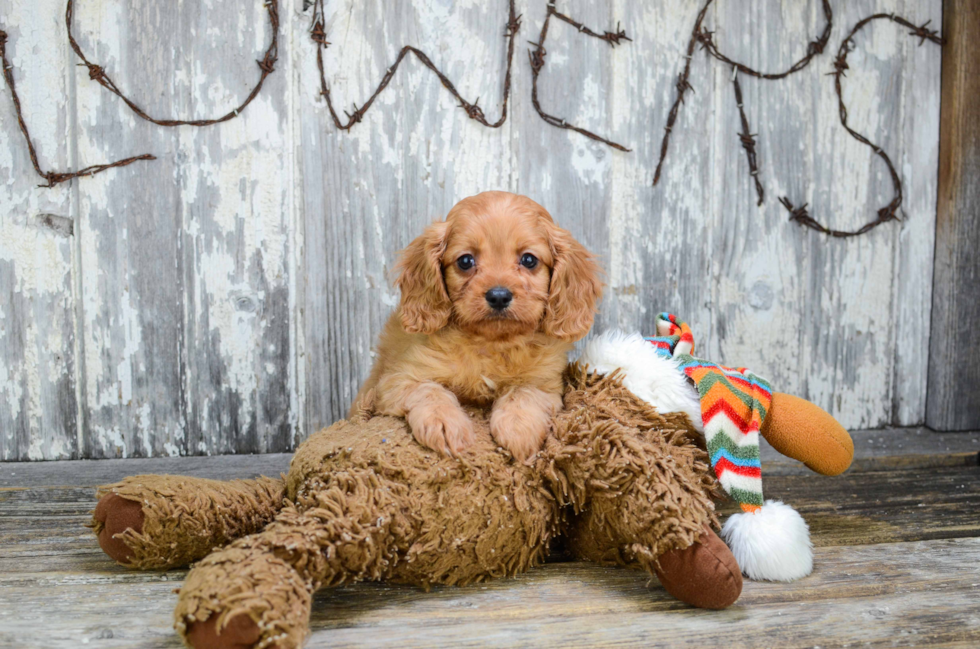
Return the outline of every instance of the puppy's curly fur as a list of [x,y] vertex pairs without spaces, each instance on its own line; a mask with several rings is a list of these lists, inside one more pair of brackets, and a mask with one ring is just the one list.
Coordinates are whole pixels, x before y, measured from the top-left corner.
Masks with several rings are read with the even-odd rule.
[[[376,364],[352,407],[352,412],[371,400],[378,413],[405,417],[416,439],[425,446],[456,456],[473,441],[473,425],[461,405],[492,406],[490,425],[495,440],[522,462],[539,450],[549,430],[553,414],[561,407],[562,376],[572,344],[590,330],[602,287],[594,257],[565,230],[555,225],[548,211],[529,198],[505,192],[485,192],[459,201],[443,221],[432,224],[402,252],[398,265],[401,302],[381,334]],[[490,289],[503,290],[511,296],[505,308],[492,304]]]

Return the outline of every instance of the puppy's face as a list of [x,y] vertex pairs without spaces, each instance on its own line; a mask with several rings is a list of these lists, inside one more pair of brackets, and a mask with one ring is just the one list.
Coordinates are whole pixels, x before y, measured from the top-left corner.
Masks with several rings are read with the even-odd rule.
[[452,305],[452,320],[462,329],[493,337],[534,332],[539,327],[545,313],[554,258],[551,251],[549,237],[539,206],[524,197],[505,194],[486,200],[480,196],[463,200],[449,213],[446,249],[441,261],[446,288]]
[[504,192],[486,192],[460,201],[448,214],[445,222],[434,223],[404,251],[399,262],[400,273],[398,284],[402,291],[401,316],[405,331],[430,334],[450,323],[469,332],[496,338],[529,333],[539,330],[563,340],[577,340],[590,329],[601,286],[593,256],[566,231],[556,226],[547,211],[529,198]]

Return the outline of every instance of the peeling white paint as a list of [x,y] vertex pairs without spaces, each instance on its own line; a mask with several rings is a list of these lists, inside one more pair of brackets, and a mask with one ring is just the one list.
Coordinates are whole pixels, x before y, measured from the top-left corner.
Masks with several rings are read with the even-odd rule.
[[[39,179],[34,173],[3,81],[0,115],[0,167],[8,171],[0,183],[0,294],[5,296],[0,302],[0,459],[66,459],[74,455],[73,402],[59,400],[59,395],[73,393],[74,380],[71,348],[74,342],[71,324],[71,247],[64,233],[47,227],[35,217],[40,214],[67,215],[67,189],[37,190]],[[57,127],[63,126],[67,99],[64,52],[39,49],[34,44],[62,38],[59,22],[49,18],[59,12],[51,2],[31,3],[14,0],[4,5],[4,28],[8,33],[7,52],[27,123],[31,129],[40,162],[46,168],[65,168],[67,146]]]
[[[767,202],[758,209],[739,145],[729,71],[697,52],[692,67],[693,92],[680,111],[660,185],[650,187],[666,116],[698,5],[570,2],[561,8],[600,32],[621,23],[633,41],[611,48],[555,22],[539,90],[545,110],[633,148],[626,154],[544,124],[531,105],[525,42],[537,39],[546,4],[517,3],[524,22],[517,40],[508,121],[498,130],[469,121],[432,74],[410,56],[360,125],[338,133],[319,94],[315,55],[307,34],[309,13],[283,7],[278,69],[241,117],[208,129],[154,127],[145,123],[91,80],[65,47],[39,48],[38,43],[64,43],[61,3],[5,0],[10,47],[28,120],[45,165],[61,169],[152,151],[160,160],[110,172],[53,190],[38,190],[9,107],[0,109],[0,165],[15,171],[0,181],[0,269],[11,274],[17,305],[0,308],[0,456],[30,459],[69,457],[79,448],[98,455],[210,453],[255,449],[266,450],[285,424],[287,443],[342,415],[372,361],[371,345],[399,295],[388,281],[396,252],[462,196],[497,187],[530,194],[600,255],[609,275],[599,325],[649,330],[657,311],[673,310],[690,322],[704,355],[751,367],[829,409],[850,427],[922,421],[934,222],[939,48],[917,47],[901,29],[883,24],[860,34],[844,89],[852,125],[886,147],[905,181],[905,219],[854,242],[830,241],[787,223],[778,196],[810,204],[813,215],[834,227],[858,227],[891,197],[884,166],[840,128],[831,79],[824,74],[846,28],[872,12],[898,12],[916,23],[940,20],[940,1],[858,0],[837,8],[830,47],[809,69],[782,82],[743,80],[746,108],[758,142]],[[211,117],[239,103],[254,83],[269,34],[263,5],[179,4],[183,13],[211,8],[209,18],[185,34],[168,15],[145,15],[143,6],[98,0],[77,5],[75,27],[82,46],[140,103],[159,116]],[[508,2],[417,0],[411,3],[327,2],[327,78],[339,113],[367,99],[403,44],[419,45],[492,120],[499,114]],[[707,21],[730,56],[767,70],[785,68],[824,24],[818,2],[792,9],[768,2],[753,8],[718,0]],[[31,225],[41,212],[76,217],[73,239]],[[56,398],[76,394],[84,439],[75,442],[76,413],[64,417]],[[27,421],[23,439],[11,432]],[[16,324],[19,345],[8,345]]]

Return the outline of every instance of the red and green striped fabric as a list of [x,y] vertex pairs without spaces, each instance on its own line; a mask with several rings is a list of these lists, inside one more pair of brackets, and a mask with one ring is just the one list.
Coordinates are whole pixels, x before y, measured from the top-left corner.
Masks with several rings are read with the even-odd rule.
[[657,318],[657,337],[646,338],[657,350],[660,355],[678,360],[682,369],[699,391],[703,426],[712,468],[724,490],[747,512],[755,512],[763,503],[759,446],[759,432],[771,402],[771,388],[768,382],[744,368],[730,368],[693,357],[694,339],[689,326],[672,314],[662,313]]

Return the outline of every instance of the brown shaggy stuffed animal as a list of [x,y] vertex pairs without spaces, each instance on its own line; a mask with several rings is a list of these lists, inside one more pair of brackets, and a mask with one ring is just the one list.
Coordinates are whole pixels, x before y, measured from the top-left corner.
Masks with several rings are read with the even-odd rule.
[[175,613],[175,629],[194,648],[249,647],[288,649],[301,646],[307,636],[313,594],[318,588],[367,579],[422,585],[465,584],[519,573],[541,563],[559,534],[576,558],[641,568],[656,576],[672,595],[698,607],[725,608],[741,594],[742,576],[733,555],[711,528],[718,528],[712,497],[717,487],[697,434],[685,414],[660,414],[623,387],[617,374],[600,378],[573,364],[565,374],[564,408],[556,415],[554,432],[530,464],[517,462],[491,439],[486,412],[471,409],[477,436],[471,451],[453,459],[419,445],[400,418],[373,415],[370,402],[352,417],[311,436],[297,451],[284,480],[265,478],[227,482],[172,476],[137,476],[101,488],[93,525],[105,552],[120,563],[138,569],[162,569],[195,564],[181,589]]

